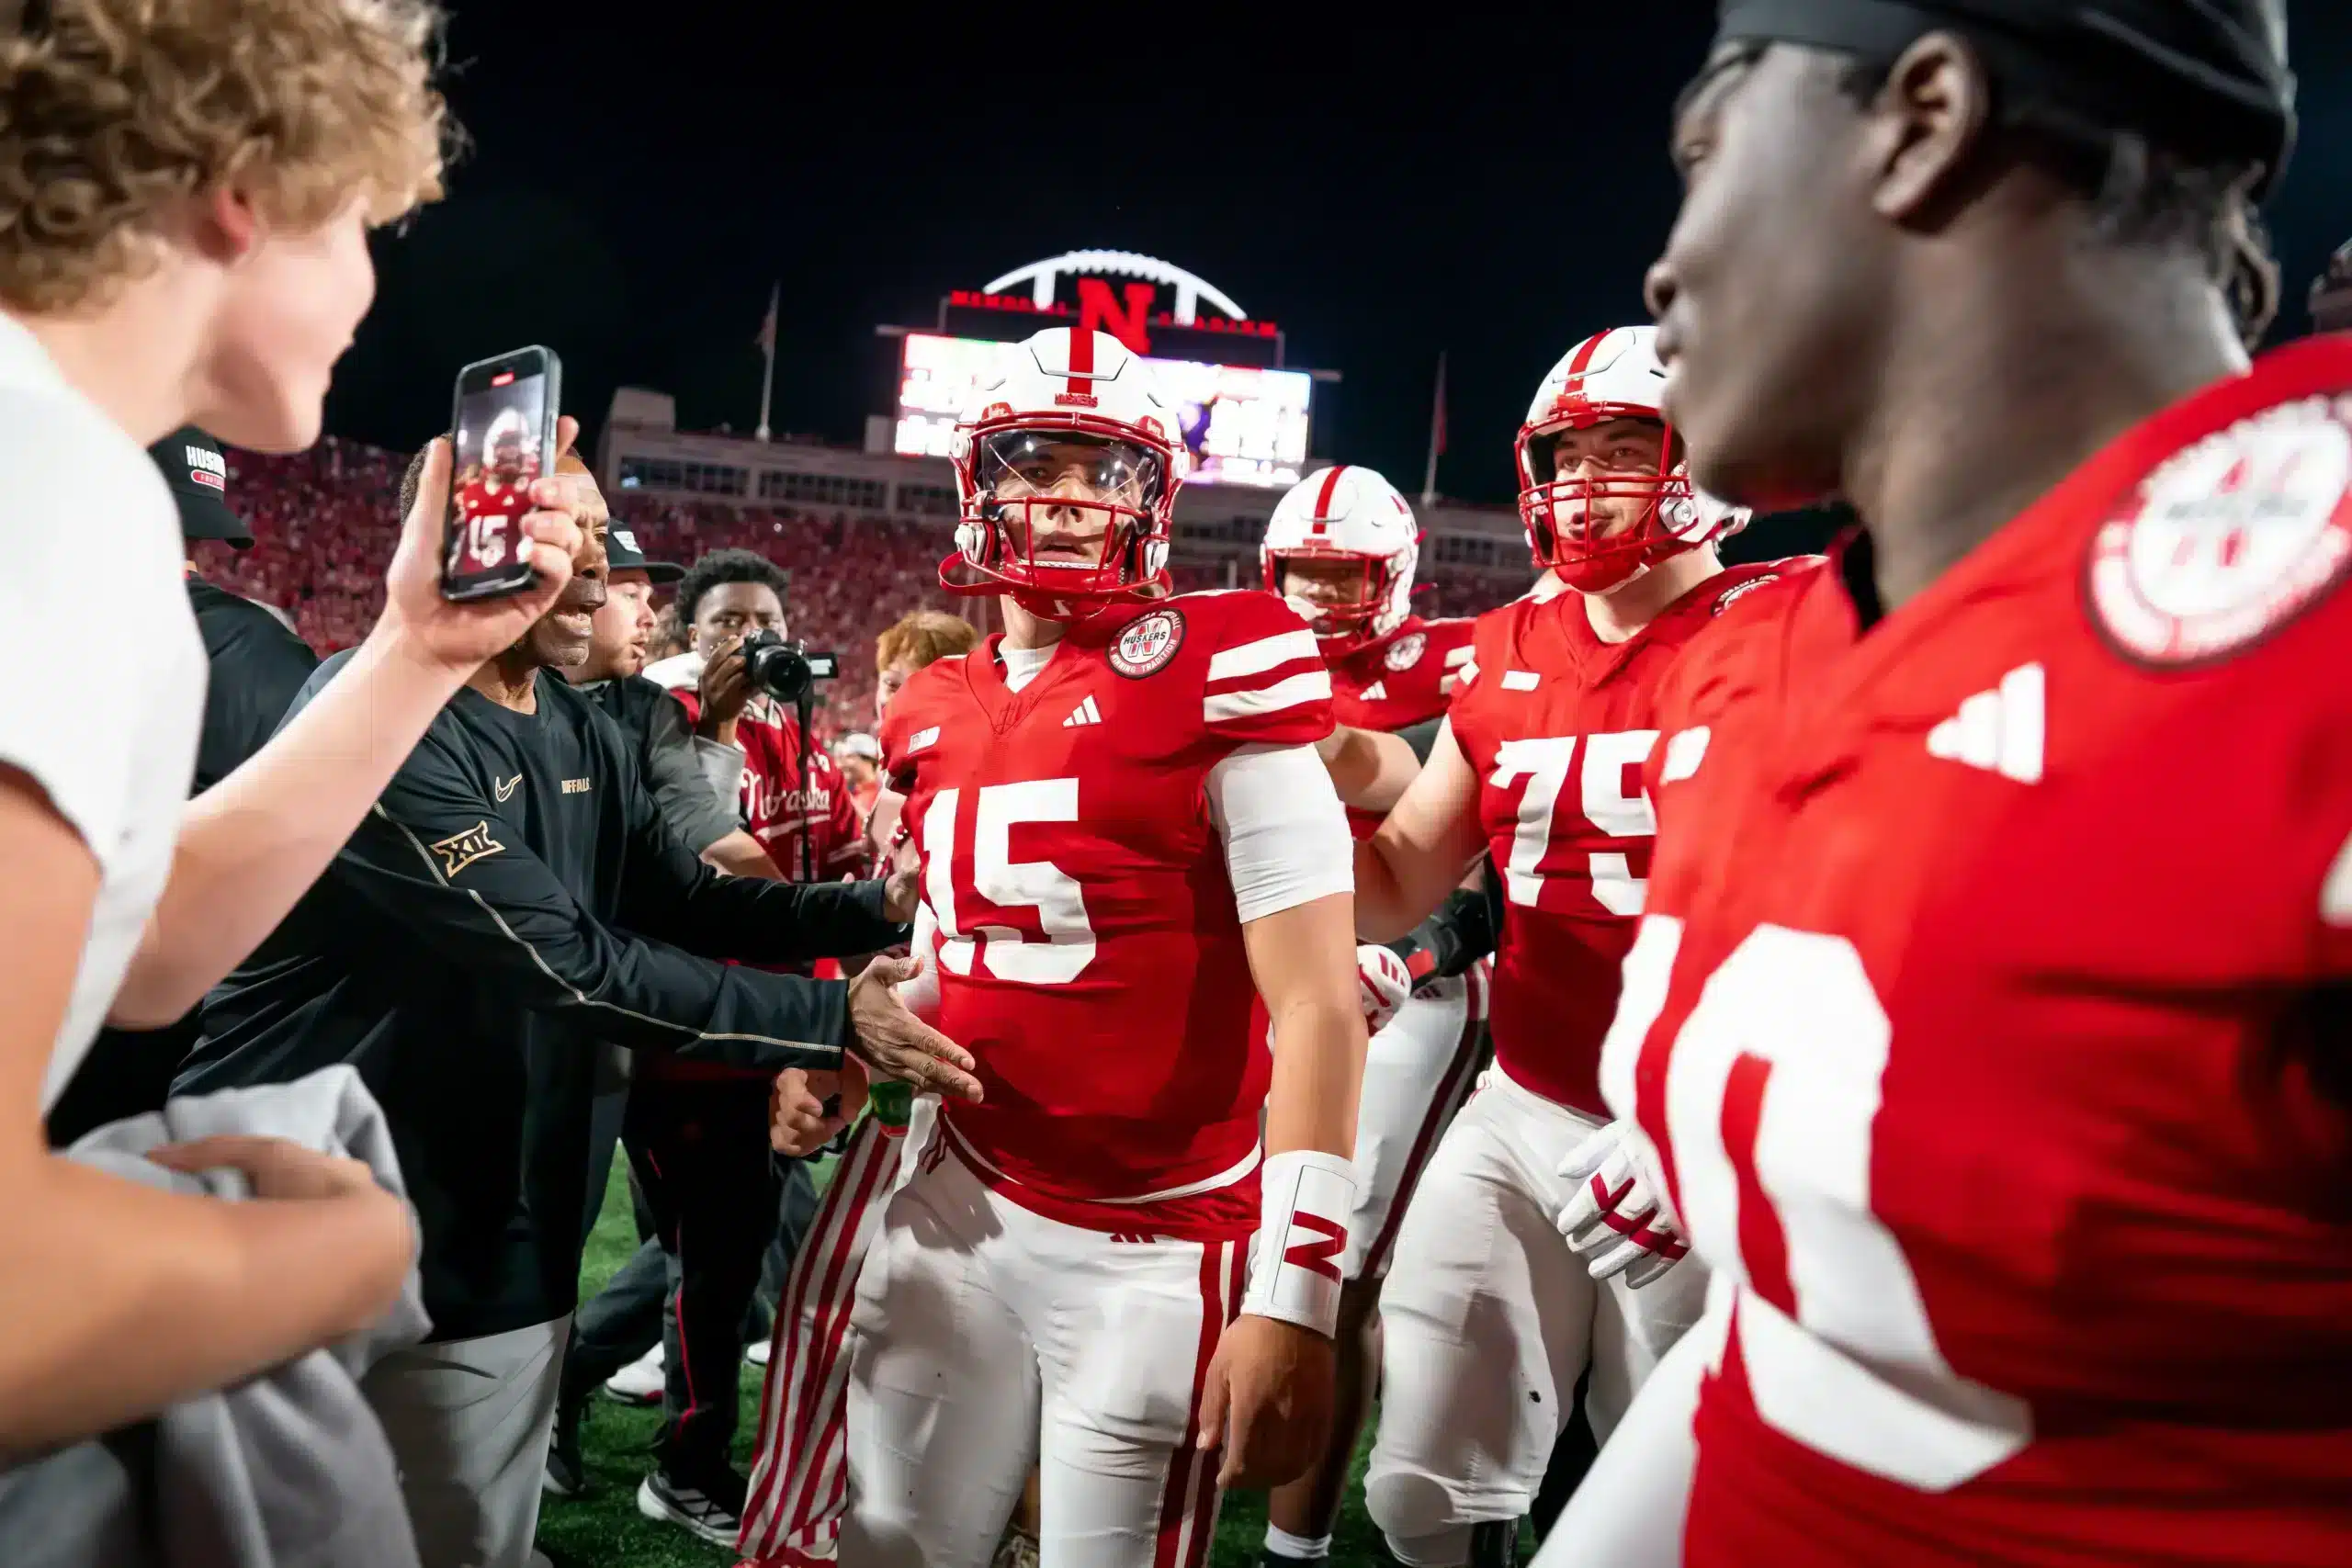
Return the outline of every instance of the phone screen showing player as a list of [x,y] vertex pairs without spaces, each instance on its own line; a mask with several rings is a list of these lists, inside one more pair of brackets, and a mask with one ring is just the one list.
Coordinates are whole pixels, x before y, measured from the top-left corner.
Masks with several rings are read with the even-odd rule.
[[443,596],[458,601],[514,592],[531,583],[534,572],[518,557],[523,518],[534,509],[529,496],[535,481],[554,468],[560,367],[551,351],[533,346],[469,366],[458,375],[452,427],[455,433],[454,469],[441,574]]

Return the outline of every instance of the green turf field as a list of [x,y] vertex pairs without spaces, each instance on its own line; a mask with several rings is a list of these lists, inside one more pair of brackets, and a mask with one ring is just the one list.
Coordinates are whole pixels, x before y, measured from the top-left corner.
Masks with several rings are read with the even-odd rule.
[[[710,1548],[673,1527],[642,1518],[635,1510],[635,1490],[650,1464],[646,1452],[659,1422],[659,1410],[634,1410],[600,1398],[592,1401],[581,1442],[594,1491],[579,1501],[544,1500],[538,1539],[573,1568],[729,1568],[733,1555]],[[602,1215],[590,1242],[582,1273],[582,1299],[593,1293],[635,1248],[637,1241],[622,1165],[616,1160]],[[1215,1568],[1240,1568],[1256,1561],[1264,1526],[1263,1496],[1238,1494],[1226,1499],[1212,1560]],[[1352,1487],[1335,1537],[1333,1568],[1375,1564],[1377,1534],[1362,1509],[1360,1484]],[[760,1388],[759,1369],[744,1367],[737,1463],[748,1470]],[[1359,1483],[1363,1456],[1357,1460]]]

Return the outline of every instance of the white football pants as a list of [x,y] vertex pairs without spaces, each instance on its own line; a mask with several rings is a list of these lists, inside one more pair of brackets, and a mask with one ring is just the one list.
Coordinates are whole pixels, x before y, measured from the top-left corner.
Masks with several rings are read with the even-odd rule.
[[1488,987],[1487,966],[1482,962],[1464,976],[1432,981],[1404,1002],[1389,1023],[1369,1040],[1353,1155],[1358,1181],[1358,1201],[1349,1221],[1349,1245],[1342,1267],[1348,1280],[1384,1276],[1407,1201],[1434,1154],[1442,1133],[1475,1084],[1483,1041]]
[[1198,1404],[1216,1342],[1238,1307],[1248,1264],[1248,1241],[1201,1242],[1083,1230],[1034,1213],[989,1190],[942,1140],[890,1204],[857,1288],[847,1415],[849,1501],[837,1548],[842,1568],[987,1568],[1035,1461],[1041,1473],[1041,1568],[1197,1568],[1207,1561],[1217,1503],[1217,1456],[1196,1450]]
[[1415,1568],[1451,1568],[1466,1561],[1472,1526],[1524,1517],[1538,1492],[1578,1378],[1590,1371],[1585,1408],[1597,1440],[1605,1443],[1642,1381],[1701,1314],[1705,1271],[1690,1258],[1638,1292],[1615,1280],[1597,1285],[1555,1227],[1569,1193],[1556,1166],[1599,1122],[1514,1083],[1498,1067],[1489,1070],[1441,1143],[1399,1229],[1395,1265],[1383,1291],[1384,1381],[1377,1432],[1366,1481],[1367,1507],[1398,1560]]

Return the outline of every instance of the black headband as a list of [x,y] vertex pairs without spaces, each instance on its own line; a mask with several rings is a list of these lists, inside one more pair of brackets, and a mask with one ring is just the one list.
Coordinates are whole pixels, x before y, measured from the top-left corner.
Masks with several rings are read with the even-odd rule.
[[2109,130],[2132,132],[2187,158],[2261,164],[2257,198],[2273,186],[2285,166],[2295,138],[2294,78],[2286,64],[2283,24],[2273,0],[1723,0],[1716,42],[1781,40],[1890,63],[1920,37],[1936,30],[1957,31],[1975,47],[2012,109],[2046,107]]

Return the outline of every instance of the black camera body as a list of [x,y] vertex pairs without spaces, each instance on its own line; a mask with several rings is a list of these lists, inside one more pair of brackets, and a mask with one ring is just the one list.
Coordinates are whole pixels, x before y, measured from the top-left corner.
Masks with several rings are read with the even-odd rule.
[[800,703],[811,697],[816,682],[837,678],[840,656],[831,652],[810,651],[799,641],[787,641],[774,630],[762,630],[746,637],[741,645],[747,675],[755,685],[784,703]]

